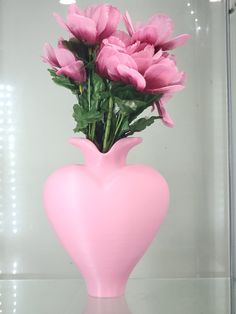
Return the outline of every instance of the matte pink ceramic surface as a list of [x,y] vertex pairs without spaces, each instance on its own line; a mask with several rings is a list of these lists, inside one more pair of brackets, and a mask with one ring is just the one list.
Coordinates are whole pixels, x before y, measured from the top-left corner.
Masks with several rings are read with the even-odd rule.
[[85,160],[84,164],[74,164],[65,166],[53,173],[47,180],[44,191],[44,203],[48,217],[61,242],[81,272],[86,282],[88,294],[92,296],[103,297],[113,297],[123,295],[129,274],[147,249],[158,230],[167,212],[169,197],[168,185],[165,180],[156,170],[141,164],[126,164],[126,155],[130,149],[141,142],[142,138],[131,137],[122,139],[115,143],[108,153],[101,153],[90,140],[79,138],[73,138],[69,141],[80,148],[83,153]]

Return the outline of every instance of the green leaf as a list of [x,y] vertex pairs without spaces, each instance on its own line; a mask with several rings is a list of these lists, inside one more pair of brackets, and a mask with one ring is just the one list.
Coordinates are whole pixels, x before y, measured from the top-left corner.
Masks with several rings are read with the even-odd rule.
[[57,75],[55,71],[56,70],[49,69],[48,70],[51,75],[52,79],[56,84],[71,90],[74,93],[78,91],[78,86],[71,80],[69,78],[62,75]]
[[73,53],[80,59],[81,59],[86,62],[90,61],[89,60],[88,46],[87,46],[82,42],[75,38],[72,38],[67,41],[68,40],[63,40],[62,43],[65,48],[69,50]]
[[106,86],[103,79],[97,74],[95,73],[93,73],[92,78],[93,93],[95,94],[99,94],[105,91],[106,90]]
[[84,90],[82,94],[78,97],[78,101],[81,107],[83,107],[85,109],[89,107],[88,100],[88,94],[86,90]]
[[148,118],[147,117],[141,118],[137,120],[132,124],[130,126],[130,131],[128,135],[131,135],[135,133],[135,132],[139,132],[143,130],[147,127],[154,123],[155,120],[160,118],[156,116],[152,116]]
[[114,95],[114,96],[124,100],[138,100],[146,103],[150,105],[155,101],[159,99],[162,95],[163,94],[153,94],[141,92],[136,90],[133,86],[124,84],[125,83],[113,83],[111,91],[112,95]]
[[94,109],[88,111],[79,105],[77,104],[76,103],[73,107],[74,112],[73,115],[74,118],[77,123],[76,130],[78,132],[87,128],[90,123],[93,123],[101,120],[103,116],[102,113],[101,113]]
[[137,100],[123,100],[117,97],[115,97],[115,99],[116,103],[120,109],[121,113],[128,115],[128,120],[130,124],[133,120],[134,120],[146,109],[150,106],[150,104],[143,101]]
[[117,104],[121,112],[127,114],[132,113],[137,110],[137,109],[140,105],[144,105],[145,103],[142,102],[137,100],[132,100],[120,99],[119,97],[115,97],[114,99],[116,104]]
[[130,131],[130,127],[128,119],[128,117],[125,117],[123,121],[119,132],[118,133],[117,139],[118,137],[119,139],[123,137],[124,137],[125,134]]
[[74,133],[78,133],[81,132],[85,134],[86,136],[87,134],[87,128],[81,128],[80,124],[78,123],[77,123],[75,128],[73,129]]
[[104,112],[108,112],[109,103],[108,98],[106,99],[102,99],[100,103],[100,111],[104,113]]
[[134,120],[146,109],[151,105],[148,103],[143,102],[139,102],[139,105],[135,111],[130,113],[129,116],[129,121],[130,123]]
[[102,96],[105,91],[106,87],[104,82],[102,78],[95,73],[93,72],[91,76],[91,107],[94,108],[98,108],[100,103],[104,100],[104,96],[103,98]]
[[119,82],[120,83],[113,83],[112,87],[111,92],[115,97],[116,102],[119,107],[121,111],[129,115],[129,124],[133,121],[146,109],[161,98],[162,94],[156,94],[144,93],[136,90],[133,86],[124,84]]

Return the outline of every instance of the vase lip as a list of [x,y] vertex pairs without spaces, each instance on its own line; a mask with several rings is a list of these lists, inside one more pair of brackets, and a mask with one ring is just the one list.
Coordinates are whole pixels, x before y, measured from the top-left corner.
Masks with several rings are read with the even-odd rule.
[[86,138],[80,137],[72,137],[69,139],[69,143],[78,147],[85,146],[89,149],[104,156],[108,156],[112,154],[121,146],[122,146],[122,143],[127,144],[131,148],[137,145],[143,141],[142,137],[127,137],[120,139],[114,143],[112,147],[106,152],[105,153],[100,151],[94,143],[90,140]]

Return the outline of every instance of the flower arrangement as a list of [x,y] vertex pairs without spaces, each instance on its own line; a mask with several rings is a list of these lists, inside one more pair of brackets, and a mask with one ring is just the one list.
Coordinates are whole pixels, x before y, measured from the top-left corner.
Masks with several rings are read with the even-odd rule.
[[[189,37],[186,33],[173,38],[173,24],[170,18],[164,15],[153,15],[146,24],[138,23],[134,26],[127,11],[123,17],[118,9],[109,4],[92,5],[83,11],[75,3],[69,6],[66,22],[59,14],[54,13],[56,20],[71,36],[69,40],[59,39],[56,49],[46,42],[44,46],[43,61],[51,66],[49,71],[54,82],[70,90],[77,97],[77,102],[73,107],[73,114],[76,124],[74,132],[83,132],[87,139],[91,140],[101,152],[106,153],[112,146],[118,140],[143,130],[157,119],[161,119],[164,124],[169,127],[173,127],[173,122],[165,108],[166,101],[170,99],[174,93],[183,89],[185,80],[185,73],[177,69],[175,56],[167,51],[184,44]],[[123,19],[127,32],[116,30],[121,19]],[[149,107],[152,113],[149,117],[141,116]]]

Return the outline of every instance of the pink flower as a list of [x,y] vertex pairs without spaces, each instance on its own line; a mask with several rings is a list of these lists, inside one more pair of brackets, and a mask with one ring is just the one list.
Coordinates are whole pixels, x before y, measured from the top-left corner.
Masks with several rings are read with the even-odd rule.
[[162,51],[161,49],[155,52],[155,47],[150,44],[142,43],[138,41],[131,43],[128,38],[128,35],[122,32],[117,32],[112,36],[104,40],[96,60],[96,67],[99,74],[111,80],[124,82],[124,83],[133,85],[138,91],[155,94],[161,94],[162,96],[159,101],[153,104],[153,109],[157,109],[161,117],[164,124],[169,127],[173,127],[173,121],[165,108],[165,104],[172,96],[174,92],[184,89],[185,73],[178,70],[174,56]]
[[139,42],[134,43],[133,45],[128,46],[119,38],[112,37],[105,40],[96,60],[96,66],[99,74],[115,81],[121,81],[125,83],[133,85],[138,90],[150,93],[172,93],[180,90],[184,88],[184,84],[183,84],[185,75],[184,72],[180,72],[177,67],[174,57],[165,52],[164,54],[160,49],[156,54],[153,46],[145,44],[145,46]]
[[69,6],[66,23],[56,12],[54,15],[59,24],[68,31],[75,37],[89,44],[94,45],[100,43],[103,39],[108,37],[114,33],[120,20],[121,15],[118,9],[108,4],[103,4],[90,6],[84,11],[80,10],[76,4],[73,4]]
[[100,75],[108,78],[114,81],[121,81],[133,85],[137,89],[142,91],[145,87],[146,83],[144,77],[138,72],[138,68],[136,63],[134,59],[130,55],[126,53],[124,48],[123,50],[118,48],[115,45],[109,44],[103,46],[98,55],[96,61],[96,66],[97,70]]
[[132,48],[132,50],[131,49],[127,49],[128,51],[131,50],[132,51],[131,53],[132,58],[134,59],[137,65],[139,72],[144,75],[147,69],[153,64],[154,60],[153,58],[155,53],[154,48],[152,45],[146,45],[141,51],[139,46],[134,47],[134,44]]
[[49,43],[45,43],[44,48],[44,54],[42,58],[44,62],[49,64],[50,65],[56,70],[56,74],[59,75],[64,75],[76,81],[81,82],[85,81],[86,79],[86,73],[83,62],[81,60],[77,60],[72,52],[62,47],[62,44],[60,40],[58,46],[58,47],[54,49]]
[[127,11],[123,18],[128,32],[134,42],[137,41],[144,42],[155,46],[156,49],[161,49],[164,51],[173,49],[184,44],[189,39],[190,35],[186,34],[183,34],[176,37],[172,38],[173,29],[173,25],[172,21],[168,16],[164,15],[155,15],[148,20],[148,22],[142,25],[140,23],[134,27],[128,12]]
[[174,125],[173,121],[170,116],[166,110],[164,106],[165,104],[172,96],[171,94],[164,94],[159,101],[153,104],[152,112],[155,108],[157,109],[159,114],[162,118],[162,122],[168,127],[173,127]]
[[154,56],[154,60],[152,65],[146,69],[144,73],[144,77],[146,81],[146,86],[145,91],[152,93],[171,93],[182,90],[184,87],[185,72],[179,71],[176,65],[175,61],[172,56],[164,54],[158,58]]
[[128,34],[123,31],[116,31],[113,35],[103,40],[101,47],[102,47],[105,45],[115,46],[118,50],[121,50],[129,54],[143,50],[148,44],[146,43],[141,43],[140,41],[132,42],[131,38]]

